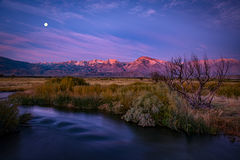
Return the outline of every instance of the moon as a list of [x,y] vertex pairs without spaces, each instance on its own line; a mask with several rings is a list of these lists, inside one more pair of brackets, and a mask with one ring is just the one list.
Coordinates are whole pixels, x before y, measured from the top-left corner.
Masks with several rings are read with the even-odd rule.
[[47,21],[46,23],[45,21],[44,26],[47,27],[48,25]]

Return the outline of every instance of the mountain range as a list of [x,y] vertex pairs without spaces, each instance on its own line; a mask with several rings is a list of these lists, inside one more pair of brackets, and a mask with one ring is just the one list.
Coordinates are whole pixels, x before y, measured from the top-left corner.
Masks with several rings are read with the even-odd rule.
[[[31,63],[13,60],[5,57],[0,57],[0,74],[10,76],[8,75],[25,76],[74,76],[93,77],[91,76],[105,77],[109,76],[114,77],[149,77],[152,72],[162,72],[164,69],[164,65],[168,62],[161,60],[143,56],[131,62],[120,62],[115,59],[101,60],[96,59],[88,61],[70,61],[62,62],[40,63]],[[230,63],[229,75],[240,75],[240,61],[235,59],[224,59]],[[211,64],[215,63],[219,60],[209,60]]]

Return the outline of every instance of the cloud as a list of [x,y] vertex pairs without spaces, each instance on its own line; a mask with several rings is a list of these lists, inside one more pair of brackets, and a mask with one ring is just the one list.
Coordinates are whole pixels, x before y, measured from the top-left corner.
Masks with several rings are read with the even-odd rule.
[[22,54],[22,59],[30,61],[42,60],[47,61],[62,61],[68,59],[90,59],[99,58],[103,59],[114,58],[121,60],[132,60],[136,57],[142,55],[146,55],[155,52],[152,47],[138,42],[124,39],[115,36],[109,35],[92,35],[75,32],[66,30],[50,29],[46,30],[39,28],[39,31],[32,32],[27,34],[21,40],[20,36],[15,35],[11,34],[6,34],[4,38],[0,38],[1,41],[0,46],[0,51],[1,55],[3,55],[21,58]]
[[16,35],[3,32],[0,32],[0,36],[2,40],[3,38],[4,43],[7,44],[11,45],[13,44],[17,44],[21,43],[30,42],[29,39],[27,39],[21,36]]
[[240,25],[240,9],[239,11],[240,4],[239,2],[235,3],[233,2],[235,1],[223,1],[221,2],[217,2],[213,3],[213,10],[217,11],[217,14],[214,21],[215,24],[232,25],[230,26],[239,27]]
[[104,10],[109,9],[113,9],[119,7],[119,3],[114,2],[108,3],[102,2],[98,2],[100,3],[94,3],[88,6],[90,9],[99,10],[103,9]]
[[86,1],[84,9],[85,12],[89,13],[104,12],[112,10],[121,8],[122,7],[126,7],[128,5],[128,1],[126,0],[119,0],[115,1],[107,0],[92,0],[90,1]]
[[214,26],[215,27],[216,25],[220,26],[224,25],[230,27],[239,28],[240,26],[240,1],[238,0],[227,0],[229,1],[221,0],[203,0],[199,1],[195,0],[187,1],[189,0],[165,0],[167,1],[162,1],[162,7],[159,8],[166,10],[165,11],[173,10],[171,11],[177,11],[180,13],[188,15],[197,16],[198,19],[201,19],[206,26],[210,27]]
[[176,7],[182,6],[186,4],[186,3],[190,1],[180,0],[168,0],[167,2],[166,0],[163,6],[164,9],[170,9]]
[[148,9],[138,5],[130,9],[129,14],[137,15],[143,17],[147,17],[153,15],[157,13],[156,10],[152,9]]
[[147,10],[144,14],[144,16],[150,16],[156,13],[156,11],[152,9]]
[[69,18],[72,18],[84,20],[85,19],[83,15],[69,11],[62,11],[55,7],[43,6],[34,6],[18,2],[11,1],[5,0],[3,0],[1,3],[3,6],[9,8],[23,12],[36,15],[39,16],[44,16],[48,18],[58,22],[60,23],[64,23],[65,20]]
[[143,7],[138,5],[130,9],[129,13],[132,14],[137,14],[143,11]]
[[197,52],[201,53],[202,52],[207,53],[205,52],[209,49],[208,48],[206,44],[201,44],[195,48]]
[[[33,62],[40,62],[41,60],[43,61],[47,61],[47,59],[58,59],[60,55],[62,53],[57,53],[53,51],[46,49],[42,48],[37,50],[28,48],[20,48],[15,46],[5,45],[0,44],[0,50],[1,55],[7,57],[12,58],[18,60]],[[63,57],[68,58],[63,54],[60,56],[65,56]]]

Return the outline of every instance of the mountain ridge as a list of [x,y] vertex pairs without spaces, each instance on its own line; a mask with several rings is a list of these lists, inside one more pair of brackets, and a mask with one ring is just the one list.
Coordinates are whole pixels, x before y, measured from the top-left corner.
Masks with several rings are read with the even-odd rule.
[[[121,62],[115,59],[101,60],[97,59],[86,61],[82,60],[80,61],[70,60],[72,61],[58,62],[37,63],[33,63],[18,61],[3,57],[0,57],[0,74],[7,75],[30,76],[68,76],[66,75],[75,76],[101,76],[105,77],[105,76],[128,77],[149,77],[152,72],[163,72],[164,66],[168,61],[153,58],[145,56],[143,56],[131,62]],[[229,74],[234,75],[240,75],[240,61],[236,59],[228,58],[230,59],[224,59],[229,62],[231,67]],[[209,60],[211,64],[219,61],[219,59],[215,60]]]

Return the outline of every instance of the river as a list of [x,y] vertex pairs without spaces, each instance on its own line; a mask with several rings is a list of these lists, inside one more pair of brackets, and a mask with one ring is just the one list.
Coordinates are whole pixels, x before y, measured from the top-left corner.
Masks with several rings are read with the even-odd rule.
[[53,108],[34,106],[29,107],[19,106],[20,113],[32,113],[33,119],[29,122],[31,126],[22,128],[20,133],[7,136],[0,139],[0,160],[51,160],[55,159],[59,160],[82,159],[115,159],[113,160],[124,159],[138,160],[145,159],[167,159],[171,160],[180,159],[184,160],[199,159],[214,159],[218,160],[225,159],[238,159],[240,156],[240,143],[236,142],[232,142],[227,138],[223,136],[188,136],[182,133],[178,133],[170,130],[158,127],[154,128],[142,128],[135,125],[124,122],[117,117],[100,113],[65,112]]

